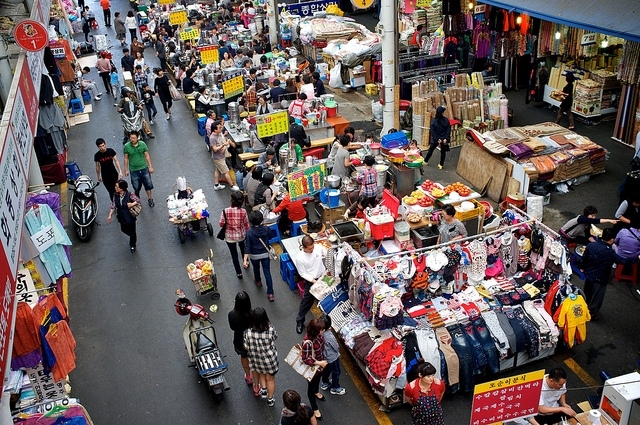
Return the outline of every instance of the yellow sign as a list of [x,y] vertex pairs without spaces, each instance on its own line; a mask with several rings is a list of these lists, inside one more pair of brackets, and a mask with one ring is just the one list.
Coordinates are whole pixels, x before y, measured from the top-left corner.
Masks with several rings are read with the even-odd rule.
[[419,8],[426,8],[430,6],[431,5],[431,1],[429,0],[417,0],[416,3],[416,7]]
[[208,64],[212,63],[219,62],[219,55],[218,46],[203,46],[199,47],[201,62],[204,64]]
[[158,0],[158,4],[163,5],[171,5],[175,3],[175,0]]
[[287,111],[280,111],[269,114],[256,116],[257,135],[261,138],[289,132],[289,119]]
[[185,10],[178,10],[176,11],[171,11],[169,17],[169,21],[170,25],[181,25],[187,23],[188,23],[188,18],[187,11]]
[[[357,9],[366,9],[373,5],[374,0],[353,0],[352,3]],[[419,1],[421,0],[417,0]]]
[[235,74],[224,78],[222,82],[222,87],[224,95],[225,100],[233,97],[243,93],[244,89],[244,80],[241,74]]
[[190,27],[186,28],[180,32],[180,39],[183,40],[196,40],[200,38],[200,33],[199,29]]

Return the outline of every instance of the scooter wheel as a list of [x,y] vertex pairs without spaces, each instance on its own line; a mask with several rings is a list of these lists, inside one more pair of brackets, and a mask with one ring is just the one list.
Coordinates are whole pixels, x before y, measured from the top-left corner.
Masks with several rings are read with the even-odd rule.
[[183,230],[179,228],[178,229],[178,234],[181,244],[184,244],[186,240],[186,236]]
[[89,242],[90,239],[92,235],[92,228],[91,226],[87,226],[85,227],[76,227],[76,233],[78,237],[79,240],[84,243]]
[[212,299],[215,300],[219,300],[220,298],[220,294],[218,292],[214,292],[213,294],[212,292]]

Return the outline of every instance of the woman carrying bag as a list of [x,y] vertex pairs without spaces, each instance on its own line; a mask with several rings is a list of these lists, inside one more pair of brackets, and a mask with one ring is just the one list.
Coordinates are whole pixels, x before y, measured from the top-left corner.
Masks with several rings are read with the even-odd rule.
[[254,279],[256,286],[262,287],[262,282],[260,272],[260,267],[262,267],[267,287],[267,295],[270,302],[274,302],[274,295],[271,272],[270,269],[269,242],[272,232],[270,228],[263,225],[263,214],[259,211],[252,211],[249,216],[249,222],[251,226],[246,235],[244,253],[244,267],[248,268],[250,260],[252,265],[254,274]]
[[431,139],[428,151],[425,158],[425,165],[428,165],[428,162],[436,148],[440,146],[440,160],[438,168],[442,170],[446,158],[446,154],[450,149],[449,145],[451,128],[449,120],[443,114],[446,109],[442,105],[436,109],[436,115],[431,122],[430,127],[430,131]]
[[139,198],[134,194],[128,191],[128,184],[125,180],[119,179],[115,185],[115,195],[108,216],[107,221],[109,224],[115,211],[122,233],[123,233],[129,236],[129,240],[130,250],[132,253],[136,252],[137,237],[136,226],[137,217],[132,214],[130,209],[140,204]]
[[318,318],[313,318],[307,326],[307,331],[303,339],[302,348],[302,361],[306,364],[310,366],[316,365],[318,368],[312,380],[308,382],[307,393],[314,416],[318,421],[322,421],[323,417],[319,410],[317,400],[326,401],[325,396],[319,392],[319,387],[322,374],[322,369],[327,366],[327,362],[324,358],[323,354],[324,350],[324,339],[323,334],[325,330],[324,321]]
[[224,227],[224,239],[229,249],[231,257],[236,273],[237,279],[243,279],[242,271],[238,257],[238,253],[237,249],[239,246],[241,256],[245,257],[245,244],[246,232],[249,228],[249,222],[246,210],[242,208],[244,203],[244,195],[239,191],[233,191],[231,194],[231,205],[223,210],[219,222],[220,228]]

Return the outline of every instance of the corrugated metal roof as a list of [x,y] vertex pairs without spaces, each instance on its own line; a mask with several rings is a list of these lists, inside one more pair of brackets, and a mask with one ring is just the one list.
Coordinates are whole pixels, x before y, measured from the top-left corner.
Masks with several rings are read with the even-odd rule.
[[510,11],[523,12],[535,17],[545,20],[600,33],[640,42],[640,0],[507,0],[481,0],[481,2],[503,8]]

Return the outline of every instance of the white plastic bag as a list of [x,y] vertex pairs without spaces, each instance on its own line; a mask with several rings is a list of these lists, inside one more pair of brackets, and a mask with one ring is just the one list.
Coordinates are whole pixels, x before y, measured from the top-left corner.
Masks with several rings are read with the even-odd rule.
[[542,220],[543,216],[543,201],[544,197],[536,195],[531,196],[527,196],[527,214],[531,217],[538,220]]
[[378,101],[371,101],[372,115],[375,122],[382,123],[383,121],[383,105]]
[[330,71],[330,75],[329,86],[333,88],[341,88],[343,84],[342,82],[341,71],[341,63],[337,62],[334,67]]

